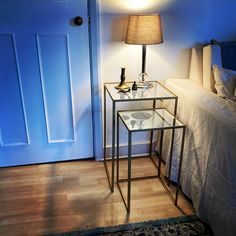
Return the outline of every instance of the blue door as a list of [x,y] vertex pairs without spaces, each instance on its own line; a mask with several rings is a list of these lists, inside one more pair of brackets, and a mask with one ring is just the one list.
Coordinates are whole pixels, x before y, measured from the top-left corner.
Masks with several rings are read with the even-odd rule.
[[[77,159],[93,157],[92,113],[91,108],[91,92],[89,60],[88,22],[87,9],[87,0],[0,0],[0,167],[18,165]],[[77,16],[81,16],[84,23],[80,26],[74,25],[73,20]]]

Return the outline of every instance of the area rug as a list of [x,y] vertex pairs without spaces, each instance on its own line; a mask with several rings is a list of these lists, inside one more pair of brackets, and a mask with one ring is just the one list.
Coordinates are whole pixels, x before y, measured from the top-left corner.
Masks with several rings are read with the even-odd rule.
[[206,236],[212,236],[213,234],[209,226],[203,222],[195,215],[189,216],[184,216],[173,218],[157,220],[145,221],[145,222],[125,224],[114,226],[97,228],[86,230],[77,231],[58,234],[52,234],[50,235],[65,236],[111,236],[122,236],[120,235],[129,236],[133,235],[136,236],[174,236],[178,235],[185,236],[197,235]]

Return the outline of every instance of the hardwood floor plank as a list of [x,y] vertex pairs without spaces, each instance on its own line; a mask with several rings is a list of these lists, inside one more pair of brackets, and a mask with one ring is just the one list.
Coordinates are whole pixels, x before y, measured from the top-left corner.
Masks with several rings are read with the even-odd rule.
[[[192,204],[186,200],[182,194],[179,195],[179,208],[175,207],[162,185],[159,179],[151,179],[132,182],[131,209],[131,213],[127,214],[126,210],[119,192],[117,186],[115,186],[115,191],[111,194],[109,187],[103,163],[90,160],[88,161],[78,161],[17,167],[0,169],[0,235],[39,235],[50,233],[62,232],[97,227],[162,218],[174,217],[184,214],[194,214]],[[138,158],[133,161],[132,176],[149,175],[156,174],[156,170],[151,163],[149,158]],[[123,177],[127,176],[127,171],[126,169],[127,161],[123,160],[121,163]],[[123,189],[128,183],[122,183]],[[169,188],[173,192],[174,188]]]

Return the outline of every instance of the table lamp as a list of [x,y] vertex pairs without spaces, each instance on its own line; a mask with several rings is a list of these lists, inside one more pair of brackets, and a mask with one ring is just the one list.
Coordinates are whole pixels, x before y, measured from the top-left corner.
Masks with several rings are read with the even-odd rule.
[[150,14],[146,15],[130,15],[129,17],[127,31],[125,43],[127,44],[142,45],[142,71],[140,75],[141,77],[141,83],[145,84],[146,82],[147,84],[146,78],[147,80],[146,65],[146,45],[160,44],[163,43],[163,37],[162,32],[161,19],[160,14]]

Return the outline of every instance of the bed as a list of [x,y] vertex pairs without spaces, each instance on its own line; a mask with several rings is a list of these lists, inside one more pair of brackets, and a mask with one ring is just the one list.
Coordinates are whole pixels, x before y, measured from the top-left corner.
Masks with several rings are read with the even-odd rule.
[[[236,103],[231,100],[223,98],[214,93],[212,81],[212,64],[222,65],[220,45],[210,45],[204,48],[193,49],[190,74],[189,79],[167,79],[166,86],[179,97],[177,117],[187,126],[183,160],[181,182],[182,191],[192,200],[196,213],[199,217],[210,225],[215,235],[236,235]],[[181,134],[176,131],[174,148],[173,153],[173,161],[171,178],[174,182],[177,176],[178,166],[179,149],[181,140]],[[170,134],[166,133],[164,139],[163,159],[166,161],[168,168],[169,152],[169,145]],[[166,104],[171,109],[171,103]]]

